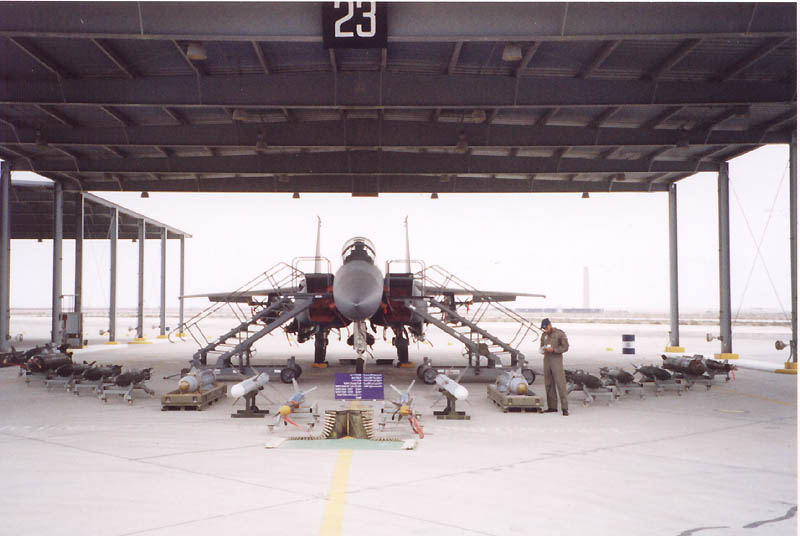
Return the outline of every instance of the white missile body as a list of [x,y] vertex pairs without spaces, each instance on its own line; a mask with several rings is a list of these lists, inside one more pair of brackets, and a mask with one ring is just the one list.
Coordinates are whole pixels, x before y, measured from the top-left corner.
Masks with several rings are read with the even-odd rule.
[[438,374],[435,379],[436,384],[451,394],[458,400],[465,400],[468,396],[468,390],[463,386],[443,374]]
[[231,387],[231,395],[235,398],[240,398],[251,392],[259,389],[268,383],[269,378],[268,373],[264,372],[247,379]]
[[180,379],[179,384],[179,391],[183,393],[192,392],[209,389],[212,387],[215,381],[215,377],[213,371],[209,370],[195,370]]

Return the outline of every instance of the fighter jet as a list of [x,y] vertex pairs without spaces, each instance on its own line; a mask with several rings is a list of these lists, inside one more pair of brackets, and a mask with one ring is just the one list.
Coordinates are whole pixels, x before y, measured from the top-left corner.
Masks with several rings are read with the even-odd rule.
[[[313,337],[315,342],[314,366],[324,368],[329,335],[332,329],[348,328],[353,331],[346,341],[357,353],[356,372],[363,372],[364,356],[371,355],[369,349],[374,345],[378,326],[393,331],[392,343],[396,350],[399,367],[410,367],[408,350],[409,340],[424,341],[427,309],[426,298],[440,296],[446,305],[457,306],[456,296],[469,296],[469,303],[485,301],[513,301],[518,296],[546,297],[540,294],[482,291],[424,285],[412,274],[407,217],[405,224],[405,239],[406,253],[403,272],[391,272],[388,261],[385,274],[376,264],[376,248],[368,238],[361,236],[350,238],[341,249],[342,264],[334,274],[322,271],[323,260],[320,251],[321,222],[318,218],[314,273],[305,273],[297,287],[265,289],[224,293],[192,295],[183,297],[208,297],[210,301],[247,303],[253,307],[267,307],[284,299],[310,301],[310,305],[286,321],[285,331],[296,335],[298,343],[304,343]],[[279,320],[278,316],[269,316],[263,322]]]

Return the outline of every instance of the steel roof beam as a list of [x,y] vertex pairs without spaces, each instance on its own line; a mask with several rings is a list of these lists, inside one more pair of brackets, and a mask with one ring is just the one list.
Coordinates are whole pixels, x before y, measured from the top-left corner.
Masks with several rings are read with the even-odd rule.
[[[456,193],[518,193],[541,192],[603,192],[609,190],[607,181],[586,180],[582,181],[573,181],[519,178],[462,177],[453,176],[443,183],[441,175],[421,176],[397,175],[376,176],[372,182],[378,193],[417,193],[421,192]],[[280,192],[290,194],[294,192],[343,193],[351,194],[354,190],[354,179],[360,178],[351,175],[290,177],[284,182],[271,175],[232,178],[223,180],[207,178],[196,181],[166,179],[158,182],[131,180],[126,182],[126,191],[185,191],[187,182],[193,183],[193,191],[206,192]],[[654,184],[650,189],[644,180],[628,180],[615,184],[615,191],[630,192],[667,191],[667,184]],[[110,183],[87,181],[87,187],[97,191],[110,190]],[[653,175],[642,173],[642,179]]]
[[15,132],[0,128],[0,145],[36,145],[38,131],[42,139],[50,143],[73,146],[162,147],[187,147],[252,148],[261,133],[266,144],[273,148],[337,148],[344,147],[453,148],[457,142],[459,134],[464,133],[470,146],[506,148],[514,147],[563,146],[653,146],[686,143],[690,145],[721,144],[752,144],[764,139],[766,143],[786,143],[787,137],[781,132],[774,132],[762,139],[764,131],[788,122],[797,116],[794,109],[749,130],[714,130],[707,141],[703,132],[662,129],[604,127],[590,130],[584,127],[441,123],[427,124],[422,129],[419,122],[399,121],[382,121],[375,119],[347,119],[344,124],[334,121],[259,124],[255,123],[227,124],[192,124],[167,126],[95,127],[68,127],[18,128]]
[[258,41],[250,41],[254,52],[265,75],[266,74],[270,74],[270,70],[263,51]]
[[90,39],[106,56],[112,63],[129,78],[135,78],[136,74],[124,59],[107,43],[102,39]]
[[56,62],[44,54],[39,48],[23,39],[12,37],[7,37],[10,41],[33,59],[46,69],[57,76],[59,78],[70,78],[73,74],[57,63]]
[[645,122],[642,126],[642,128],[651,129],[655,129],[666,121],[682,111],[687,107],[685,106],[672,106],[669,107],[653,118]]
[[109,106],[102,106],[101,104],[100,108],[102,111],[114,119],[122,125],[126,127],[132,126],[134,123],[123,114],[110,108]]
[[[463,41],[615,40],[620,39],[658,40],[704,37],[725,38],[775,36],[793,36],[796,31],[796,8],[795,4],[701,3],[662,3],[655,10],[650,3],[506,3],[501,10],[493,3],[410,3],[393,3],[388,6],[392,42]],[[31,36],[216,41],[273,41],[322,42],[318,3],[240,3],[225,10],[225,17],[207,4],[193,2],[149,3],[50,3],[45,10],[39,2],[0,3],[0,35]]]
[[614,41],[605,41],[602,46],[589,64],[582,68],[577,75],[577,78],[584,79],[588,77],[601,66],[621,43],[621,41],[618,40]]
[[390,72],[311,72],[264,75],[238,75],[194,78],[190,76],[125,79],[76,79],[31,83],[25,80],[9,80],[0,85],[0,104],[71,104],[75,105],[270,108],[337,108],[366,109],[395,108],[402,109],[435,108],[452,109],[501,107],[522,108],[581,106],[639,106],[724,105],[795,102],[795,83],[741,81],[715,82],[672,81],[660,82],[590,79],[586,80],[524,77],[518,78],[495,75],[445,75]]
[[519,77],[524,69],[526,68],[538,50],[542,42],[535,42],[531,43],[522,59],[520,63],[516,68],[514,72],[514,77]]
[[162,107],[162,110],[175,121],[179,124],[184,125],[189,123],[180,113],[173,109],[165,106],[166,107]]
[[790,38],[786,37],[771,39],[743,58],[739,60],[712,79],[718,81],[727,81],[739,74],[743,71],[750,67],[755,63],[771,53],[786,42]]
[[454,74],[461,52],[463,45],[463,41],[459,41],[455,43],[448,66],[447,70],[447,74]]
[[62,113],[52,107],[48,106],[40,105],[36,105],[36,108],[45,113],[63,125],[69,127],[73,128],[77,126],[77,124]]
[[[294,154],[266,154],[247,156],[139,158],[100,160],[80,158],[73,162],[63,159],[32,159],[32,169],[17,161],[14,169],[47,172],[174,174],[179,173],[302,174],[394,174],[525,173],[566,173],[639,172],[643,171],[664,172],[678,172],[695,170],[695,161],[652,161],[648,159],[630,160],[596,160],[581,158],[544,158],[424,153],[426,154],[368,151],[338,151],[340,152],[306,153],[301,160]],[[713,171],[715,165],[711,166],[701,171]]]
[[691,53],[702,41],[702,39],[686,39],[666,57],[655,66],[642,76],[642,80],[657,80],[667,71],[673,67]]

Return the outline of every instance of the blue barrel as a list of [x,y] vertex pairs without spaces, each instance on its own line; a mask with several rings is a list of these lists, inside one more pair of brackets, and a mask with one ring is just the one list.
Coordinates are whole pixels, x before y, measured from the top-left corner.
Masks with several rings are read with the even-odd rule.
[[630,355],[635,354],[635,334],[622,334],[622,355]]

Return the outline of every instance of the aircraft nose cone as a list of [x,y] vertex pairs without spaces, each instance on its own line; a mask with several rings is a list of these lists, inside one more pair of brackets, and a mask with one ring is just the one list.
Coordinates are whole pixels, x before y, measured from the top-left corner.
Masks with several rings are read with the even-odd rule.
[[335,275],[333,290],[335,305],[342,315],[353,321],[365,320],[374,315],[380,305],[383,293],[383,279],[379,269],[370,263],[359,261],[351,261],[341,267]]

